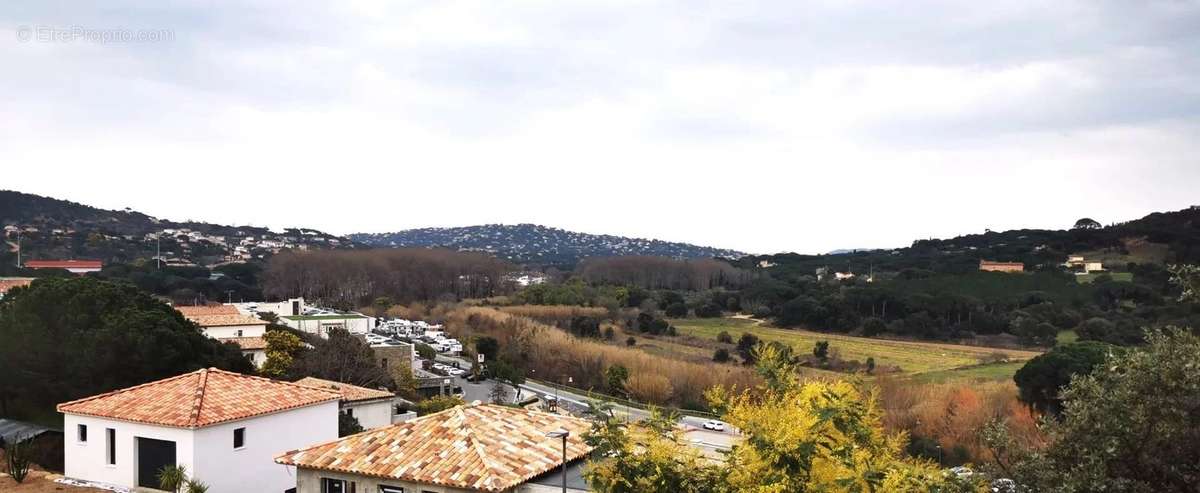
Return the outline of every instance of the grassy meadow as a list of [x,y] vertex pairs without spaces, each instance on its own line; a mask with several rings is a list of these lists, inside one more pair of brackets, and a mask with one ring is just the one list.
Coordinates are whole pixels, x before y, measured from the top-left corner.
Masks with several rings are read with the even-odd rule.
[[[714,341],[718,333],[726,331],[736,340],[744,333],[751,333],[765,341],[778,341],[789,345],[801,354],[809,353],[817,341],[830,341],[831,351],[836,351],[841,359],[864,361],[869,357],[874,357],[877,367],[898,367],[901,374],[912,375],[925,375],[932,381],[944,381],[960,377],[965,378],[1008,379],[1023,362],[1041,353],[1034,351],[1004,349],[929,342],[887,340],[773,327],[753,320],[737,318],[711,318],[707,319],[674,319],[670,321],[681,335]],[[998,363],[987,363],[999,359],[1006,361]]]

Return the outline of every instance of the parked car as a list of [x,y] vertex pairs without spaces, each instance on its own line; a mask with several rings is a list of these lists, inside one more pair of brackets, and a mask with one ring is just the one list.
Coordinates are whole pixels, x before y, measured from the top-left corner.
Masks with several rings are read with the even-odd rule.
[[707,430],[718,431],[725,431],[725,426],[723,422],[716,420],[708,420],[703,424],[703,428]]

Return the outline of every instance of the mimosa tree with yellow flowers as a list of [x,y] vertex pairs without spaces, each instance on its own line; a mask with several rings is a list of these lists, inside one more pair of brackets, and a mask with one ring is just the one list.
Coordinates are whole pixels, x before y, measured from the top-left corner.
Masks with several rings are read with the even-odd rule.
[[757,369],[764,383],[752,389],[712,388],[706,396],[725,421],[739,430],[744,440],[722,458],[705,457],[687,443],[674,425],[676,419],[656,413],[654,418],[641,423],[624,424],[610,415],[598,421],[589,438],[599,453],[584,474],[593,489],[602,493],[667,492],[693,493],[722,492],[791,493],[816,492],[965,492],[986,491],[985,486],[945,474],[930,462],[905,457],[902,452],[906,437],[902,434],[885,434],[874,395],[859,382],[839,381],[802,381],[790,358],[774,345],[760,345],[756,351]]

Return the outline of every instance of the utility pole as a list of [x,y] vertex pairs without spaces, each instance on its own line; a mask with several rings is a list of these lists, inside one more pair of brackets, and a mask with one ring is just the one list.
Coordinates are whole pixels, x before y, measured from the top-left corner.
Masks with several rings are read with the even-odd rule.
[[22,268],[21,257],[21,236],[22,232],[19,228],[17,231],[17,245],[16,268]]
[[161,230],[156,236],[156,261],[157,269],[161,271]]

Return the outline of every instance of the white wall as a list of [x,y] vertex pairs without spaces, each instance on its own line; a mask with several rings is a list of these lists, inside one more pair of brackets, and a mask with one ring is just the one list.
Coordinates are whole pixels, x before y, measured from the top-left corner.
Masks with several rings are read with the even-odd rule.
[[334,472],[321,471],[299,468],[296,474],[298,479],[296,483],[297,493],[321,493],[320,478],[340,479],[355,482],[356,486],[355,491],[362,493],[377,493],[379,484],[405,488],[404,492],[421,493],[426,491],[437,493],[471,493],[472,490],[467,490],[456,488],[396,480],[377,478]]
[[375,428],[392,424],[392,418],[394,407],[394,400],[377,400],[357,403],[347,403],[342,406],[342,410],[353,410],[353,416],[357,419],[364,430]]
[[[136,485],[136,436],[176,442],[176,463],[187,467],[190,475],[208,484],[212,492],[231,493],[281,492],[294,486],[296,481],[290,469],[274,462],[274,457],[285,452],[337,439],[337,400],[315,405],[193,430],[140,424],[108,419],[64,414],[64,460],[65,476],[132,488]],[[106,464],[106,428],[115,428],[117,440],[117,458],[115,467]],[[233,450],[233,429],[246,427],[245,447]],[[77,442],[77,424],[88,424],[88,440],[85,445]]]
[[[280,493],[294,486],[296,481],[289,468],[275,463],[274,458],[282,453],[337,439],[338,401],[331,401],[321,404],[207,427],[197,430],[195,441],[196,464],[191,469],[196,477],[210,485],[210,491],[223,493],[252,492]],[[244,448],[235,450],[233,446],[233,429],[246,427]]]
[[248,358],[256,368],[261,368],[266,360],[265,350],[261,349],[255,349],[253,350],[243,350],[242,354]]
[[[194,470],[194,438],[192,430],[133,423],[102,418],[64,414],[64,473],[66,477],[82,479],[132,488],[136,485],[136,436],[176,442],[176,463],[186,466],[190,470]],[[109,466],[106,460],[106,428],[116,429],[116,465]],[[78,442],[77,424],[88,425],[88,441],[84,444]]]
[[[214,326],[201,328],[208,337],[219,339],[223,338],[244,337],[261,337],[265,335],[266,327],[265,323],[261,325]],[[237,333],[238,329],[242,331],[241,337]]]
[[369,332],[374,325],[374,319],[370,317],[364,317],[353,316],[346,318],[312,319],[304,319],[296,320],[285,318],[280,319],[281,322],[294,329],[313,334],[323,337],[327,337],[328,331],[331,327],[343,328],[352,334],[365,334]]

